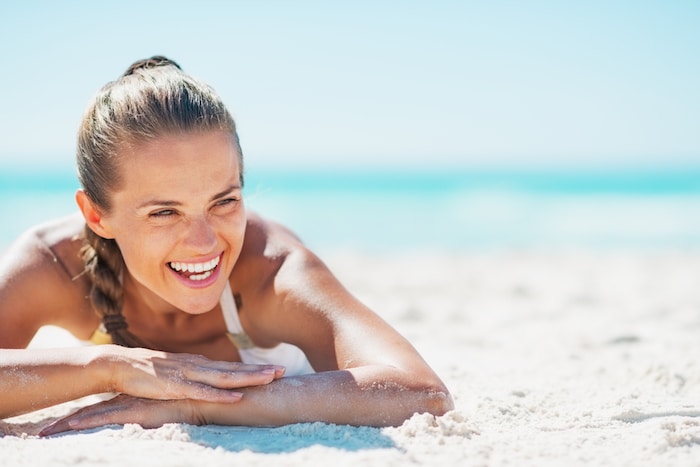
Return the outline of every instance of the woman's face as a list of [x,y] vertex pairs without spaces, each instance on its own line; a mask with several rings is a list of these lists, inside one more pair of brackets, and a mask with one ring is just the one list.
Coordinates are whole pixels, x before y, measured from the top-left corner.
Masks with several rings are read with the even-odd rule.
[[230,135],[219,131],[162,136],[152,141],[131,146],[120,154],[123,162],[120,166],[122,185],[111,195],[112,207],[109,214],[102,218],[102,223],[120,247],[127,269],[124,283],[135,288],[128,293],[134,293],[140,303],[154,310],[171,311],[173,306],[188,313],[197,314],[209,311],[216,306],[242,248],[246,224],[240,179],[239,155]]

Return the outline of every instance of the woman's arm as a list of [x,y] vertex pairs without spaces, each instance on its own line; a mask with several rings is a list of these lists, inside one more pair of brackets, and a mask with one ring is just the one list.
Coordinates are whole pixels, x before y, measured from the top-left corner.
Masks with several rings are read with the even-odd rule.
[[262,313],[262,319],[254,321],[250,327],[253,335],[261,333],[298,346],[304,350],[318,373],[282,379],[264,387],[244,388],[241,403],[227,405],[192,402],[193,423],[276,426],[289,423],[319,421],[341,424],[380,426],[398,425],[418,411],[440,415],[454,408],[449,390],[409,342],[383,320],[348,293],[322,263],[310,253],[302,250],[287,258],[270,286],[275,292],[269,299],[274,303],[263,308],[276,311]]
[[317,373],[281,379],[265,386],[239,389],[244,397],[236,404],[207,403],[192,401],[153,401],[122,397],[86,408],[58,422],[43,433],[50,434],[70,429],[82,429],[114,423],[139,423],[149,428],[168,422],[184,422],[198,424],[273,426],[299,422],[320,421],[342,424],[383,426],[399,424],[418,411],[439,415],[453,409],[453,402],[447,388],[411,345],[390,326],[350,295],[337,281],[320,261],[308,252],[301,251],[287,257],[266,288],[275,292],[263,294],[265,300],[244,302],[244,308],[255,310],[255,318],[246,316],[247,330],[255,341],[264,336],[268,339],[293,343],[305,351]]
[[443,383],[410,343],[388,324],[348,292],[318,258],[302,247],[294,249],[284,260],[267,287],[268,292],[262,295],[265,301],[242,306],[255,314],[256,318],[246,320],[251,337],[255,340],[265,336],[273,341],[293,343],[303,350],[318,373],[294,378],[285,378],[265,387],[241,389],[244,395],[240,403],[226,408],[208,404],[194,403],[199,423],[262,425],[276,425],[304,421],[321,421],[345,424],[382,426],[399,424],[417,412],[444,413],[453,408],[453,402],[449,392]]
[[[66,264],[60,249],[69,249],[68,256],[77,255],[77,250],[70,248],[70,240],[50,247],[38,232],[30,232],[17,241],[0,258],[0,395],[0,418],[6,418],[95,393],[116,392],[157,399],[189,398],[223,402],[235,402],[242,396],[232,388],[267,383],[283,374],[282,367],[249,365],[212,361],[197,355],[167,353],[143,349],[129,349],[117,346],[81,347],[61,349],[24,349],[41,326],[51,324],[66,327],[75,332],[77,323],[84,320],[81,310],[85,307],[86,289],[71,264]],[[52,225],[54,234],[66,224]],[[72,235],[63,235],[59,237],[70,239]]]
[[[4,418],[95,393],[108,391],[109,387],[104,372],[100,371],[98,353],[89,349],[24,350],[40,326],[64,321],[56,310],[71,309],[78,314],[75,289],[81,286],[79,281],[71,281],[62,261],[46,243],[42,235],[43,230],[37,229],[26,233],[17,240],[0,256],[0,395],[0,418]],[[53,224],[60,229],[64,223]]]
[[233,362],[216,362],[197,355],[168,353],[143,349],[132,349],[111,345],[58,349],[0,349],[0,419],[10,417],[93,394],[112,392],[159,400],[191,399],[222,403],[238,402],[243,395],[236,388],[268,383],[282,376],[284,371],[281,367],[250,365]]
[[107,379],[99,363],[99,358],[94,349],[87,348],[78,353],[75,349],[0,349],[0,414],[0,419],[18,415],[89,395],[108,391]]
[[192,401],[196,424],[275,426],[292,423],[320,421],[339,424],[374,426],[397,426],[416,413],[430,413],[440,416],[454,407],[449,392],[442,386],[426,385],[413,381],[410,373],[398,369],[380,366],[364,366],[358,368],[326,372],[282,379],[264,387],[242,389],[244,399],[234,406]]
[[205,402],[184,399],[174,400],[157,400],[122,396],[84,408],[51,424],[42,430],[41,435],[46,436],[70,430],[88,429],[111,424],[137,423],[146,428],[156,428],[166,423],[181,422],[198,425],[208,424],[258,426],[279,426],[284,424],[319,421],[360,426],[398,426],[415,413],[442,414],[454,408],[450,393],[441,385],[433,387],[413,381],[410,374],[394,369],[382,367],[362,367],[349,370],[328,371],[319,373],[279,379],[267,385],[240,389],[244,397],[235,404]]

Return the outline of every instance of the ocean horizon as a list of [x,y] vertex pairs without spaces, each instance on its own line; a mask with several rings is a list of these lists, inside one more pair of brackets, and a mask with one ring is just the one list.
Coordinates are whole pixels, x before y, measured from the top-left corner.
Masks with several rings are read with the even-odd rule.
[[[392,171],[385,169],[334,169],[290,170],[250,167],[246,171],[245,201],[247,208],[289,226],[313,249],[379,252],[405,252],[425,250],[461,251],[536,248],[635,249],[700,248],[700,168],[632,169],[499,169],[416,170]],[[74,192],[79,186],[72,168],[38,170],[19,165],[0,167],[0,215],[7,220],[0,231],[0,251],[4,250],[21,232],[40,222],[75,212]]]

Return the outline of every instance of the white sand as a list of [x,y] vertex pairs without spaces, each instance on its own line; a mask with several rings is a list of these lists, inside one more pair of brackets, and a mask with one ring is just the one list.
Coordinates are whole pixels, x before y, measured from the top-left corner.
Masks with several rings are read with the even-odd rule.
[[[218,465],[353,465],[374,466],[401,465],[616,465],[700,466],[700,253],[525,253],[399,256],[337,255],[327,260],[347,286],[407,336],[441,375],[455,395],[456,411],[439,418],[418,414],[398,428],[378,429],[306,424],[267,429],[172,424],[147,430],[135,425],[117,426],[41,439],[34,435],[46,422],[80,404],[73,403],[0,422],[0,465],[137,465],[160,466]],[[37,340],[39,345],[58,344],[66,338],[51,329]]]

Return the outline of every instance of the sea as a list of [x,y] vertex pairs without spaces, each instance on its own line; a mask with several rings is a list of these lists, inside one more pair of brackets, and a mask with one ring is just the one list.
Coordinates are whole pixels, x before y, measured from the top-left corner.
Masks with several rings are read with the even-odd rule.
[[[246,170],[245,202],[248,208],[289,227],[311,248],[322,252],[343,250],[370,253],[404,253],[428,251],[468,252],[537,249],[655,250],[660,249],[694,250],[700,248],[700,168],[622,169],[455,169],[448,170],[328,169],[289,170],[253,167]],[[3,252],[20,233],[38,223],[76,211],[74,195],[78,185],[73,168],[43,169],[14,164],[0,167],[0,247]]]

